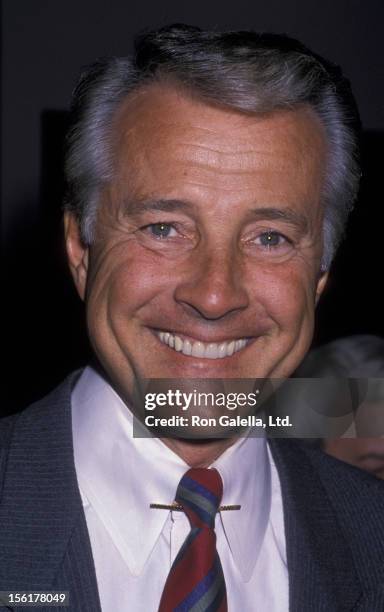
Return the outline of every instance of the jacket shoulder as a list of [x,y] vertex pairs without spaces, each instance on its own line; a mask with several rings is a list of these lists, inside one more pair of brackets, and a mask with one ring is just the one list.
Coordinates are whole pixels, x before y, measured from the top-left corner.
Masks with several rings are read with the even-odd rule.
[[0,418],[0,453],[4,451],[8,447],[9,443],[12,433],[12,431],[19,415],[15,414],[13,415]]
[[22,411],[12,415],[0,418],[0,494],[2,489],[2,485],[6,468],[8,456],[12,448],[30,439],[42,429],[45,429],[50,415],[52,415],[52,407],[68,404],[72,388],[81,372],[77,371],[71,374],[56,388],[41,399],[31,404]]
[[327,540],[330,548],[341,537],[347,547],[360,581],[370,592],[374,592],[377,586],[384,583],[384,485],[382,480],[360,469],[333,458],[319,449],[309,448],[298,440],[273,440],[271,446],[275,457],[280,465],[280,476],[288,472],[283,485],[287,496],[301,518],[306,515],[312,535],[319,534],[318,548]]

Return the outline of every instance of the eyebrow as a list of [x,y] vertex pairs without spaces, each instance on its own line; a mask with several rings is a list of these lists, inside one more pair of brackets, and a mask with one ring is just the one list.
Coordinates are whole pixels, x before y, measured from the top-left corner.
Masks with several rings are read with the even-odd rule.
[[[192,203],[188,201],[173,199],[160,199],[150,200],[134,200],[130,201],[125,204],[125,213],[130,216],[136,216],[146,212],[177,212],[177,211],[190,213],[196,211],[196,206]],[[308,231],[308,220],[305,215],[288,207],[281,208],[277,207],[259,207],[248,210],[248,214],[255,220],[280,220],[296,227],[304,233]]]
[[276,207],[260,207],[262,208],[251,209],[250,214],[257,220],[280,220],[298,228],[304,233],[308,232],[309,225],[307,217],[303,214],[289,207],[280,208]]
[[195,206],[191,202],[174,199],[160,199],[156,200],[138,200],[130,201],[125,204],[125,211],[127,215],[135,216],[143,213],[144,212],[173,212],[177,211],[188,212],[195,210]]

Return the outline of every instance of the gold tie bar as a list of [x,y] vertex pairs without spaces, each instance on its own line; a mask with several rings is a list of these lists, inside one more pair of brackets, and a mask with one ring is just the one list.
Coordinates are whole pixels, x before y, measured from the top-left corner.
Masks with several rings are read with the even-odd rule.
[[[150,506],[151,509],[166,509],[176,511],[183,511],[183,507],[175,502],[174,503],[169,505],[165,504],[155,503],[151,503]],[[218,508],[218,512],[225,511],[241,510],[241,505],[223,505]]]

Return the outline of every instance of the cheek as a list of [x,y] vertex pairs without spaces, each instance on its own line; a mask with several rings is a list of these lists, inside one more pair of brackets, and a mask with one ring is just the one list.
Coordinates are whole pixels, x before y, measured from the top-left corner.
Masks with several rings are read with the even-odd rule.
[[298,330],[308,319],[312,325],[313,318],[315,294],[315,286],[309,270],[299,264],[287,264],[281,265],[275,265],[255,273],[252,283],[254,299],[260,301],[270,317],[277,324],[280,329],[291,331]]
[[154,299],[165,287],[169,287],[172,276],[172,264],[137,246],[131,244],[121,253],[117,253],[113,250],[109,255],[97,268],[97,273],[93,276],[88,297],[88,307],[90,312],[99,319],[108,318],[108,320],[115,319],[121,315],[127,316],[128,314],[132,316],[148,303]]

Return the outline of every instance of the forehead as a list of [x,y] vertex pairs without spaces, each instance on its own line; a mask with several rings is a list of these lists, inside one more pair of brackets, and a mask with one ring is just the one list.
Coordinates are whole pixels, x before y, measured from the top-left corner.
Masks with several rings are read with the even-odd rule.
[[186,183],[194,183],[222,191],[238,189],[242,191],[252,188],[257,184],[258,190],[269,189],[272,182],[285,193],[291,189],[302,191],[302,198],[309,197],[307,191],[319,190],[326,153],[326,146],[323,127],[313,111],[307,107],[261,114],[247,114],[212,105],[193,97],[178,89],[163,85],[153,85],[138,92],[124,102],[116,115],[114,126],[114,138],[117,182],[122,180],[139,191],[146,188],[151,180],[165,184],[183,176]]

